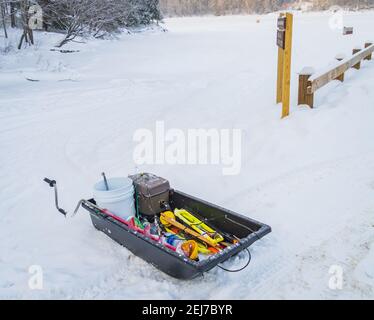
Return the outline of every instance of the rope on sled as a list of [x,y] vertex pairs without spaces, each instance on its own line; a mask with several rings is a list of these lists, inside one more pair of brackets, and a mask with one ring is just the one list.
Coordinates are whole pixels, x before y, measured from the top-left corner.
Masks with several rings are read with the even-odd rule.
[[245,250],[247,251],[248,255],[248,260],[245,266],[239,269],[235,270],[230,270],[225,268],[220,265],[218,265],[219,268],[227,272],[233,273],[240,272],[247,268],[249,265],[251,261],[252,257],[250,252],[247,247]]

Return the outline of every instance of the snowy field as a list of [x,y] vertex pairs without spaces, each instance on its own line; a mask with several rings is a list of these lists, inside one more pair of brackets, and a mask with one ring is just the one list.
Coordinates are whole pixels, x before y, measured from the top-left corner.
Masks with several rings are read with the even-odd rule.
[[[256,24],[257,16],[237,16],[169,19],[165,21],[169,32],[151,31],[108,41],[90,41],[86,44],[68,44],[65,49],[81,50],[76,53],[65,54],[50,51],[60,36],[37,33],[37,47],[0,56],[0,298],[63,299],[281,299],[289,298],[304,299],[374,299],[374,61],[364,62],[361,71],[349,70],[344,84],[333,82],[316,93],[316,108],[297,107],[297,72],[306,66],[325,68],[338,53],[351,54],[352,48],[374,38],[374,12],[346,13],[344,24],[355,28],[355,35],[347,37],[329,27],[330,14],[324,13],[297,14],[295,18],[291,117],[280,121],[281,107],[274,103],[276,77],[275,14],[260,16],[261,22]],[[139,170],[152,172],[169,179],[173,187],[266,223],[272,227],[274,232],[251,247],[253,261],[244,272],[232,274],[216,269],[193,281],[181,282],[161,273],[94,229],[87,214],[83,210],[73,219],[65,219],[54,210],[52,190],[41,180],[45,177],[56,178],[59,184],[62,205],[71,212],[79,199],[91,197],[93,185],[105,170],[109,176],[123,176],[136,171],[133,159],[133,134],[137,128],[154,129],[156,120],[164,120],[168,128],[237,128],[243,130],[243,155],[241,173],[236,176],[222,176],[222,166],[175,166],[165,165],[143,166]],[[32,264],[43,267],[44,290],[30,290],[28,284]],[[330,269],[334,265],[343,269],[343,289],[329,289]],[[244,253],[226,263],[225,267],[238,268],[246,262]]]

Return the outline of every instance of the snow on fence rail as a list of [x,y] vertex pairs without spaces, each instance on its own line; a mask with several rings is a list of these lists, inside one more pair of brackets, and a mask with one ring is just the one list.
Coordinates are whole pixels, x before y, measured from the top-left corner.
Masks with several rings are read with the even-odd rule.
[[353,49],[353,56],[345,59],[342,55],[335,58],[339,61],[334,67],[330,67],[326,70],[322,70],[315,74],[313,69],[309,67],[303,69],[299,74],[299,86],[298,103],[299,105],[304,104],[309,105],[312,109],[314,105],[314,93],[319,89],[334,80],[344,81],[344,73],[351,68],[360,69],[362,60],[371,60],[374,49],[374,44],[370,42],[365,44],[365,49]]

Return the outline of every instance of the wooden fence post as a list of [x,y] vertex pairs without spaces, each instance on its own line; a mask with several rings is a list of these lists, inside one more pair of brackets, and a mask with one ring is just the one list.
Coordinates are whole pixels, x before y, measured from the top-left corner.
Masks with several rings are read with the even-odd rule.
[[299,82],[298,101],[298,105],[307,105],[311,108],[313,108],[314,104],[314,94],[308,94],[308,88],[311,84],[312,83],[308,80],[314,72],[313,68],[307,67],[306,66],[299,74]]
[[277,81],[277,96],[276,101],[277,103],[281,103],[283,99],[282,100],[283,88],[282,89],[283,82],[283,76],[284,56],[284,51],[282,48],[278,48],[278,62]]
[[[334,80],[337,80],[343,82],[344,82],[345,77],[345,73],[343,73]],[[341,61],[345,59],[345,56],[341,54],[338,55],[334,58],[339,61]]]
[[290,103],[290,97],[291,75],[291,63],[292,49],[293,27],[293,14],[289,13],[286,13],[286,23],[285,38],[284,63],[283,69],[282,98],[282,119],[289,115]]
[[[355,65],[352,67],[358,70],[361,68],[361,61],[359,62]],[[353,49],[353,55],[361,51],[361,50],[360,48],[357,48]]]
[[[365,48],[367,48],[373,44],[372,42],[369,42],[365,43]],[[368,55],[365,59],[366,60],[371,60],[372,58],[372,54]]]

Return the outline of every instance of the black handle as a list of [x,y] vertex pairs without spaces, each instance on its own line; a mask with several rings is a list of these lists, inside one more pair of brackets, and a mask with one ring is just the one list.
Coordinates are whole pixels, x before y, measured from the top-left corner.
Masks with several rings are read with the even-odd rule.
[[58,211],[66,217],[68,213],[64,210],[61,208],[59,208]]
[[58,201],[58,197],[57,184],[56,180],[52,180],[47,178],[44,178],[43,181],[47,183],[50,187],[54,188],[55,200],[55,205],[58,211],[66,217],[67,216],[67,212],[63,209],[59,207]]
[[51,180],[47,178],[45,178],[44,181],[48,184],[49,184],[50,187],[54,187],[56,185],[56,181],[55,180]]

